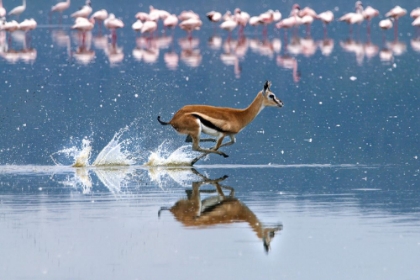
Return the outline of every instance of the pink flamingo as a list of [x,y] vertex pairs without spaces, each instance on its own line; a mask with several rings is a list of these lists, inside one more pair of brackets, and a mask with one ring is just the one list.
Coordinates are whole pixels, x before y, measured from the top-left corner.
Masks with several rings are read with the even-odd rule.
[[188,32],[188,38],[191,39],[192,37],[192,31],[195,30],[199,30],[202,24],[202,21],[199,19],[193,17],[183,21],[179,24],[180,28]]
[[370,25],[371,19],[378,16],[379,15],[379,11],[370,6],[368,6],[363,10],[362,14],[365,20],[367,20],[367,30],[369,37],[370,35]]
[[153,36],[153,34],[157,28],[157,23],[155,21],[149,20],[145,22],[144,22],[142,27],[141,29],[141,33],[149,33],[151,39]]
[[227,19],[229,20],[225,20],[220,26],[221,29],[228,31],[228,40],[230,40],[231,36],[231,32],[236,28],[238,24],[236,20]]
[[324,30],[324,38],[327,38],[327,25],[334,20],[334,16],[333,12],[328,10],[328,11],[323,12],[317,15],[316,18],[317,19],[322,21],[323,22]]
[[300,25],[301,23],[301,19],[296,15],[289,17],[282,20],[276,24],[276,28],[281,29],[282,27],[285,31],[284,34],[286,43],[287,41],[287,29],[293,28]]
[[343,21],[350,25],[350,33],[352,33],[352,25],[357,23],[360,26],[364,19],[362,12],[363,12],[363,7],[361,1],[357,1],[355,5],[356,13],[348,13],[339,18],[339,21]]
[[418,8],[413,9],[410,14],[411,17],[415,19],[416,18],[420,17],[420,7],[416,7]]
[[236,8],[234,12],[236,22],[238,23],[239,27],[239,33],[242,37],[244,29],[246,26],[250,18],[250,15],[247,13],[238,8]]
[[382,20],[379,22],[379,26],[383,31],[382,35],[383,41],[384,44],[385,42],[385,33],[384,35],[385,30],[391,29],[393,26],[392,19],[387,18],[387,19]]
[[91,2],[90,0],[86,0],[85,5],[83,6],[77,11],[71,14],[71,17],[76,18],[80,17],[84,18],[88,18],[88,16],[92,13]]
[[206,14],[206,15],[208,19],[212,22],[216,23],[220,21],[222,18],[222,16],[220,12],[215,11],[211,11]]
[[77,19],[76,17],[75,24],[70,28],[77,30],[81,33],[82,37],[82,45],[86,44],[85,43],[86,32],[87,32],[93,29],[94,25],[94,20],[93,18],[89,20],[86,18],[82,17],[78,17]]
[[124,27],[124,23],[120,19],[116,18],[114,14],[112,13],[110,14],[109,14],[108,18],[104,20],[104,25],[106,28],[111,30],[112,42],[114,45],[116,42],[117,37],[116,30]]
[[309,15],[304,15],[303,18],[302,16],[300,20],[302,25],[303,23],[306,27],[306,35],[309,36],[310,36],[310,27],[313,22],[314,18],[313,16]]
[[2,0],[0,0],[0,18],[2,18],[6,16],[6,11],[4,7],[3,6]]
[[137,19],[143,22],[150,20],[149,15],[148,13],[143,12],[139,12],[135,15],[136,19]]
[[274,11],[270,9],[271,10],[269,10],[265,12],[260,14],[259,17],[260,22],[264,25],[263,32],[263,34],[264,38],[267,34],[267,26],[272,23],[274,22],[275,16]]
[[141,32],[142,26],[143,28],[143,23],[142,21],[138,19],[137,21],[132,24],[132,29],[136,32]]
[[149,6],[149,15],[150,19],[155,20],[156,18],[156,21],[160,19],[164,20],[165,19],[170,15],[170,13],[164,10],[154,8],[153,6]]
[[190,10],[188,11],[183,11],[178,15],[178,19],[181,21],[184,21],[192,18],[200,20],[199,19],[199,15],[194,12]]
[[91,16],[94,20],[98,22],[99,28],[99,35],[100,35],[102,30],[102,26],[104,22],[108,17],[108,13],[104,8],[93,13]]
[[[19,29],[19,23],[15,20],[14,20],[7,22],[3,21],[3,25],[1,26],[1,30],[3,30],[7,32],[12,33]],[[8,43],[9,41],[9,46],[11,42],[11,36],[9,36]]]
[[67,1],[60,2],[56,4],[53,6],[52,7],[50,11],[50,15],[54,12],[59,12],[60,14],[60,18],[59,22],[61,23],[62,19],[62,15],[63,11],[64,11],[69,8],[70,4],[70,0],[65,0]]
[[394,37],[397,38],[398,34],[398,19],[403,16],[407,13],[407,10],[400,7],[400,6],[396,6],[384,15],[387,17],[389,17],[394,18],[395,22],[394,29]]
[[32,18],[30,19],[26,19],[22,22],[19,25],[19,30],[26,32],[33,30],[37,27],[37,22]]
[[178,19],[176,15],[175,14],[171,14],[165,18],[163,22],[164,27],[167,28],[171,29],[175,28],[178,24]]
[[23,0],[23,1],[22,5],[16,7],[11,10],[8,14],[10,16],[16,16],[18,18],[21,13],[25,11],[26,7],[26,0]]

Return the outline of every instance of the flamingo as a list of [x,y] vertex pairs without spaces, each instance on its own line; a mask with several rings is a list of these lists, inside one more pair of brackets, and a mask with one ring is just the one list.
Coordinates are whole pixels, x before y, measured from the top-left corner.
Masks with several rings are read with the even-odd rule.
[[397,37],[398,33],[398,19],[403,16],[407,13],[407,10],[400,7],[400,6],[396,6],[384,15],[387,17],[389,17],[394,18],[395,22],[394,29],[394,37]]
[[220,26],[221,29],[228,31],[229,35],[228,36],[229,40],[231,38],[231,34],[232,30],[234,30],[237,26],[238,25],[237,21],[229,19],[227,20],[225,20]]
[[108,17],[108,12],[104,8],[93,13],[90,18],[93,19],[98,22],[99,28],[99,34],[101,34],[102,28],[102,26],[104,22]]
[[311,17],[315,18],[317,17],[317,13],[312,9],[308,7],[307,7],[303,8],[303,9],[299,11],[298,15],[301,17],[303,17],[307,15],[311,16]]
[[17,17],[19,17],[20,14],[25,11],[26,7],[26,0],[23,0],[23,4],[20,6],[18,6],[12,9],[8,14],[9,16],[13,15]]
[[324,38],[328,37],[327,36],[327,25],[334,20],[334,15],[332,11],[328,10],[328,11],[323,12],[317,15],[316,18],[317,19],[321,20],[323,22],[324,30]]
[[31,31],[37,27],[37,22],[32,18],[30,19],[26,19],[22,22],[19,25],[19,30],[23,30],[25,32]]
[[367,31],[370,36],[370,25],[371,19],[379,15],[379,11],[370,6],[368,6],[363,10],[362,14],[365,20],[366,18],[367,22]]
[[103,9],[97,11],[91,15],[91,18],[94,18],[96,22],[97,21],[102,21],[102,22],[106,20],[108,17],[109,16],[107,10]]
[[139,12],[135,15],[136,19],[137,19],[143,22],[150,20],[149,14],[144,12]]
[[112,38],[112,43],[115,44],[117,38],[116,29],[119,29],[124,27],[124,23],[119,18],[118,20],[112,12],[111,14],[109,14],[108,18],[104,20],[104,25],[106,28],[111,30]]
[[219,12],[213,11],[206,13],[207,18],[212,22],[216,22],[215,23],[220,21],[222,17],[221,13]]
[[52,7],[50,13],[54,12],[58,12],[62,13],[65,10],[69,8],[70,4],[70,0],[66,0],[65,2],[60,2],[56,4],[53,6]]
[[14,20],[7,22],[3,22],[2,29],[3,30],[7,31],[7,32],[11,33],[19,29],[19,23],[15,20]]
[[87,32],[93,29],[95,20],[92,17],[89,21],[87,18],[83,17],[78,17],[77,19],[76,17],[75,23],[71,28],[79,31],[82,35],[82,45],[86,44],[85,43],[86,32]]
[[295,16],[299,16],[300,8],[299,4],[294,4],[292,7],[291,11],[289,16],[291,17]]
[[383,30],[382,38],[383,36],[383,41],[385,44],[385,36],[384,31],[392,28],[393,26],[392,19],[388,18],[383,20],[382,19],[379,23],[379,27]]
[[416,7],[418,8],[413,9],[410,14],[410,15],[412,18],[416,18],[420,17],[420,7]]
[[157,23],[154,21],[149,20],[145,22],[144,22],[142,27],[141,29],[141,33],[149,33],[151,38],[153,34],[153,33],[157,28]]
[[236,22],[240,25],[240,29],[239,30],[240,34],[243,34],[243,31],[248,22],[250,18],[250,15],[247,13],[238,8],[236,8],[234,12],[235,16],[235,18]]
[[4,7],[3,6],[2,0],[0,0],[0,18],[4,18],[6,15],[6,11]]
[[190,10],[188,11],[183,11],[178,15],[178,19],[181,21],[183,21],[187,20],[191,18],[198,19],[199,21],[199,15],[194,12]]
[[308,14],[308,15],[303,16],[300,20],[302,25],[303,24],[306,25],[306,33],[309,37],[310,33],[310,27],[314,19],[314,17]]
[[350,28],[350,33],[352,33],[352,25],[357,23],[357,24],[361,25],[360,24],[364,19],[362,12],[363,12],[363,7],[361,1],[357,1],[355,5],[356,13],[348,13],[339,18],[339,21],[343,21],[349,24]]
[[[260,23],[261,22],[264,26],[263,31],[263,35],[266,36],[267,34],[267,26],[272,23],[274,22],[274,17],[275,12],[271,9],[265,12],[266,13],[261,13],[259,16]],[[281,13],[280,15],[280,20],[281,18]]]
[[[286,29],[292,28],[297,26],[301,24],[301,19],[296,15],[289,17],[282,20],[276,24],[276,28],[281,29],[281,28]],[[286,34],[286,30],[285,32],[285,36],[287,36]]]
[[137,32],[140,32],[143,26],[143,22],[142,21],[138,19],[137,21],[132,24],[132,29]]
[[149,6],[149,15],[150,19],[154,20],[158,21],[157,20],[161,19],[163,20],[167,18],[170,14],[170,13],[164,10],[157,9],[152,6]]
[[393,27],[393,24],[391,19],[387,18],[388,19],[381,20],[379,23],[379,27],[384,30],[387,30]]
[[163,22],[164,27],[167,28],[171,28],[171,29],[177,26],[178,22],[178,19],[176,15],[175,14],[171,14],[165,18]]
[[197,30],[201,28],[202,22],[200,19],[195,18],[191,18],[183,21],[179,24],[180,28],[188,32],[189,35],[187,36],[191,39],[192,38],[191,35],[193,30]]
[[91,2],[90,0],[86,0],[85,5],[83,6],[77,11],[72,14],[71,13],[71,17],[76,18],[83,17],[81,18],[86,18],[92,13]]

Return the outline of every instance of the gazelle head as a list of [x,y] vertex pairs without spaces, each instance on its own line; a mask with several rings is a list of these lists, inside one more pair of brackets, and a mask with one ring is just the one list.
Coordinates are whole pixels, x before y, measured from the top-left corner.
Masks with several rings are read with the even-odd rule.
[[271,82],[267,81],[265,82],[262,93],[264,97],[263,105],[265,106],[276,107],[281,107],[284,105],[282,101],[276,97],[274,93],[270,91]]
[[269,252],[271,248],[270,247],[271,240],[274,238],[275,234],[275,232],[279,231],[283,229],[283,227],[282,225],[278,225],[272,228],[264,228],[263,231],[262,236],[264,248],[267,254]]

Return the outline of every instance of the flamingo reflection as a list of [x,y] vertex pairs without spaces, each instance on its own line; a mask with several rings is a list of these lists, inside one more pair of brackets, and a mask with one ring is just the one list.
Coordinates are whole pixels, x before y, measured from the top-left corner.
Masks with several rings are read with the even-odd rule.
[[419,38],[415,38],[410,41],[411,46],[413,50],[420,53],[420,38],[418,37]]
[[[9,63],[13,64],[19,61],[23,61],[25,63],[32,63],[36,60],[37,56],[37,51],[30,46],[30,40],[28,43],[28,38],[25,32],[19,30],[10,34],[9,39],[7,39],[7,35],[5,31],[0,30],[0,56],[4,59]],[[12,44],[12,38],[15,43],[16,44]],[[18,44],[22,47],[17,47]]]
[[[172,213],[174,217],[186,227],[204,228],[223,224],[242,223],[247,223],[260,240],[262,240],[265,251],[269,252],[271,242],[274,237],[276,232],[282,230],[282,225],[278,224],[271,227],[267,227],[262,223],[251,209],[234,196],[234,190],[232,187],[221,185],[221,182],[225,180],[227,176],[216,179],[210,179],[194,169],[190,171],[201,179],[192,183],[192,190],[186,190],[188,198],[179,200],[171,207],[161,207],[158,213],[159,218],[163,211],[168,211]],[[202,190],[201,187],[206,184],[214,186],[215,190]],[[203,199],[201,197],[203,193],[211,194],[216,192],[216,194]],[[229,194],[226,195],[223,190],[228,190]]]
[[159,49],[156,44],[156,38],[149,38],[139,37],[137,38],[136,39],[136,47],[132,52],[133,57],[138,61],[143,61],[149,64],[154,64],[158,60],[159,54]]
[[178,40],[178,43],[182,50],[181,53],[181,60],[187,65],[194,68],[199,66],[200,65],[202,60],[202,56],[199,47],[198,49],[199,43],[199,39],[197,38],[192,37],[188,36],[189,37],[185,37]]
[[77,40],[77,46],[76,50],[71,53],[72,57],[74,57],[77,63],[81,64],[86,65],[92,62],[95,57],[95,51],[91,49],[92,35],[91,31],[85,31],[87,32],[83,32],[83,37],[77,36],[76,42]]
[[334,40],[330,38],[324,38],[324,39],[317,42],[318,46],[321,51],[321,53],[325,56],[329,56],[332,52],[334,48]]

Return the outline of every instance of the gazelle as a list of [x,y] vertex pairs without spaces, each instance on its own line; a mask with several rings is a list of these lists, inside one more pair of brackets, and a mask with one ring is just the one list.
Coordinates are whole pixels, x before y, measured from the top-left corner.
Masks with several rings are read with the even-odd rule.
[[[188,198],[179,200],[171,208],[163,207],[159,210],[158,215],[160,217],[162,211],[167,210],[173,214],[176,220],[180,222],[186,227],[197,227],[201,228],[223,224],[228,224],[242,222],[247,222],[259,239],[262,239],[266,252],[270,251],[270,244],[275,235],[275,232],[282,230],[283,226],[279,224],[272,227],[265,227],[251,210],[237,198],[234,197],[234,189],[230,187],[221,185],[220,182],[226,179],[226,175],[217,179],[209,179],[192,168],[192,172],[203,179],[192,183],[192,190],[186,190]],[[205,184],[212,184],[216,189],[217,195],[211,196],[201,200],[201,192],[209,193],[215,191],[205,190],[200,190],[200,187]],[[229,196],[224,194],[222,188],[230,190]]]
[[[283,102],[276,97],[274,93],[270,90],[271,83],[266,80],[263,90],[259,92],[251,104],[246,109],[240,109],[224,107],[218,107],[203,105],[186,105],[176,112],[172,119],[168,122],[161,121],[160,116],[156,119],[163,125],[171,125],[178,133],[187,134],[187,142],[190,138],[192,142],[192,150],[202,152],[204,153],[192,161],[192,165],[201,158],[209,153],[213,153],[228,157],[224,152],[219,151],[220,147],[228,146],[234,144],[236,140],[235,135],[252,122],[261,110],[268,106],[273,107],[283,107]],[[216,141],[216,145],[212,148],[208,149],[199,146],[201,132],[217,138],[209,140]],[[226,136],[230,136],[230,141],[222,144],[223,140]],[[200,141],[209,141],[207,138]]]

